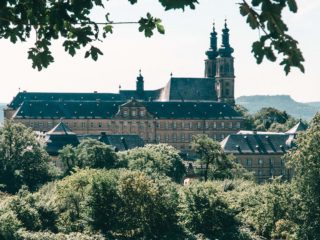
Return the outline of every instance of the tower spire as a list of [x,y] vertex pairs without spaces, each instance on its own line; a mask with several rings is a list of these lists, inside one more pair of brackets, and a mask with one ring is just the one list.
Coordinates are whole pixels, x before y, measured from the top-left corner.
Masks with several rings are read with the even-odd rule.
[[216,70],[215,62],[217,57],[219,54],[217,47],[217,33],[215,29],[215,22],[213,22],[212,31],[210,34],[210,47],[206,52],[207,58],[205,61],[205,77],[212,78],[214,78]]
[[230,45],[229,38],[229,31],[230,31],[227,24],[227,19],[225,19],[224,29],[222,31],[222,44],[220,48],[219,49],[219,55],[222,57],[232,57],[232,54],[234,50]]
[[136,85],[136,90],[137,94],[139,97],[139,98],[143,97],[144,93],[144,79],[141,72],[141,69],[139,69],[139,74],[137,78]]
[[234,49],[230,46],[229,39],[229,30],[226,18],[225,23],[222,32],[222,44],[218,51],[220,56],[216,58],[216,73],[215,77],[216,83],[216,89],[217,93],[218,101],[225,102],[231,104],[235,104],[234,95],[234,78],[235,80],[234,71],[234,60],[232,56]]
[[218,56],[217,47],[217,33],[215,29],[215,22],[213,22],[212,32],[210,34],[210,47],[208,51],[207,50],[206,54],[210,60],[214,59]]

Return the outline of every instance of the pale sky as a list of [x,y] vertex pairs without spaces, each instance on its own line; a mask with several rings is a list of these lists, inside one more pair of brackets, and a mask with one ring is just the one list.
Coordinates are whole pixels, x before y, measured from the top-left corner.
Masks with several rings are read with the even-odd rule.
[[[141,67],[146,89],[156,89],[164,86],[169,79],[171,71],[175,77],[203,77],[205,53],[209,46],[209,37],[214,19],[219,36],[219,46],[221,42],[221,31],[225,18],[227,18],[231,36],[230,41],[234,50],[236,83],[235,96],[265,94],[273,95],[280,94],[287,94],[292,96],[295,100],[304,102],[315,101],[320,101],[320,68],[318,64],[320,57],[320,33],[318,24],[320,23],[320,0],[298,0],[299,8],[298,14],[287,13],[285,17],[290,30],[290,34],[298,40],[306,60],[305,65],[306,71],[305,75],[294,69],[287,77],[281,66],[275,63],[264,62],[258,66],[251,52],[251,44],[259,37],[258,32],[252,31],[246,23],[244,18],[240,16],[237,4],[238,0],[200,0],[196,10],[176,11],[165,12],[157,0],[139,0],[139,4],[132,6],[125,0],[110,0],[105,7],[111,13],[110,18],[115,21],[135,21],[148,12],[162,19],[166,30],[166,35],[155,34],[152,38],[146,38],[137,29],[138,25],[123,25],[114,27],[114,34],[110,35],[103,43],[97,44],[105,54],[96,62],[83,58],[84,52],[79,53],[76,57],[72,57],[65,53],[60,41],[56,42],[52,49],[56,61],[49,68],[39,72],[31,67],[31,61],[27,59],[27,49],[32,46],[34,39],[24,44],[12,44],[6,40],[0,40],[0,59],[1,73],[0,102],[8,102],[17,94],[18,90],[56,92],[117,92],[119,84],[124,89],[134,89],[136,77]],[[96,18],[102,17],[104,13],[99,11],[95,13]]]

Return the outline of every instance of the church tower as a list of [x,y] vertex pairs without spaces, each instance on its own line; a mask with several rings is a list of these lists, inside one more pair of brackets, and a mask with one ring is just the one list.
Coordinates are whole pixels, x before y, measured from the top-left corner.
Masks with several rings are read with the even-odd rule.
[[235,80],[234,71],[234,59],[232,56],[234,49],[230,46],[229,39],[229,30],[225,21],[225,25],[223,30],[222,39],[222,44],[218,51],[219,55],[216,59],[216,73],[215,77],[216,83],[216,89],[218,101],[227,103],[231,104],[235,104],[234,93],[234,78]]
[[210,35],[210,47],[208,51],[206,51],[207,58],[205,61],[205,77],[208,78],[215,78],[216,70],[216,59],[219,53],[218,54],[217,47],[217,34],[215,30],[215,25],[213,22],[213,29]]

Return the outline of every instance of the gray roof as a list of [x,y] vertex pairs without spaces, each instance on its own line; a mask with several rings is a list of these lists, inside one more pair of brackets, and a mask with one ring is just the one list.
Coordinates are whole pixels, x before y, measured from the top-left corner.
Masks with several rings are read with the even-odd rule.
[[223,149],[226,153],[241,154],[283,154],[291,148],[294,138],[290,138],[291,135],[287,134],[231,134],[222,141],[221,145]]
[[84,139],[91,138],[98,140],[108,145],[112,145],[117,151],[122,151],[138,147],[142,147],[144,146],[144,142],[142,138],[138,135],[125,135],[121,134],[113,135],[103,133],[100,135],[91,134],[89,135],[78,135],[78,136],[80,140]]
[[199,101],[199,100],[204,101],[216,101],[217,99],[215,88],[215,80],[212,78],[176,78],[172,77],[165,87],[161,92],[160,101]]
[[102,93],[98,92],[88,93],[69,93],[47,92],[26,92],[28,91],[19,92],[7,106],[16,110],[23,102],[28,101],[40,100],[41,101],[122,101],[124,102],[132,98],[148,101],[150,100],[155,101],[216,101],[217,99],[215,88],[215,80],[212,78],[174,78],[172,77],[163,89],[162,88],[155,90],[145,90],[141,95],[135,90],[120,90],[119,93]]
[[46,147],[45,147],[47,152],[51,155],[55,156],[58,155],[59,151],[60,150],[67,145],[71,145],[74,147],[78,145],[79,141],[77,135],[70,130],[63,122],[58,123],[53,129],[46,133],[45,140]]
[[102,135],[99,139],[100,141],[105,143],[109,145],[111,145],[115,147],[117,151],[123,151],[134,148],[138,147],[142,147],[144,146],[144,142],[142,138],[138,135]]
[[71,131],[71,129],[66,125],[62,122],[59,123],[52,129],[48,132],[47,131],[46,135],[75,135],[75,133]]
[[[125,102],[117,101],[50,101],[33,100],[29,101],[24,101],[15,114],[13,118],[53,118],[58,119],[91,118],[110,119],[114,117],[119,110],[119,107]],[[172,101],[168,102],[139,102],[146,107],[147,111],[156,118],[163,119],[210,119],[233,118],[241,118],[241,116],[228,104],[217,102],[175,102]]]
[[300,120],[297,124],[286,132],[286,133],[291,134],[296,134],[300,132],[306,131],[307,130],[307,126]]

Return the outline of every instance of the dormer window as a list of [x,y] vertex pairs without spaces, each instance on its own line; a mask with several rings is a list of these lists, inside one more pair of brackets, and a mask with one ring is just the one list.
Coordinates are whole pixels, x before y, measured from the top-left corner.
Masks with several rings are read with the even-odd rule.
[[141,117],[145,116],[145,112],[146,111],[142,110],[141,109],[140,114]]
[[124,110],[123,111],[123,116],[126,116],[124,117],[128,116],[128,110],[126,109]]
[[131,113],[131,114],[134,118],[136,115],[136,110],[132,110]]

